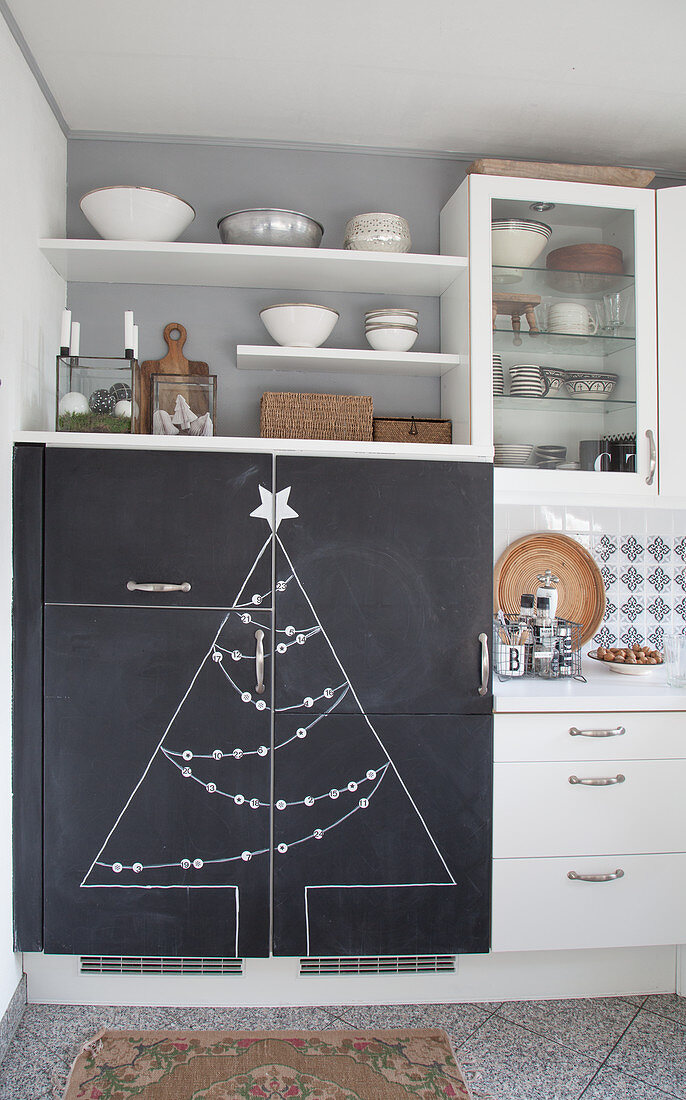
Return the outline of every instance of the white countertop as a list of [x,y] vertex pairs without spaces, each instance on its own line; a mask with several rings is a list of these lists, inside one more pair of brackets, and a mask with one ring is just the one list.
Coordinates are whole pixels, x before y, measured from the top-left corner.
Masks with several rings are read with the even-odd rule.
[[665,666],[661,666],[645,676],[632,676],[615,673],[588,659],[584,654],[582,660],[582,671],[587,683],[563,679],[549,681],[535,678],[519,678],[501,682],[496,674],[493,679],[494,713],[601,711],[686,711],[686,689],[677,689],[667,686]]

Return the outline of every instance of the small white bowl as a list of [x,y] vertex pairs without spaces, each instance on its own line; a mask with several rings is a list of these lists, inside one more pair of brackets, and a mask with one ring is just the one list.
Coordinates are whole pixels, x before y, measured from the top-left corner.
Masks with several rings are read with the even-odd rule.
[[545,248],[550,236],[550,229],[542,223],[519,223],[513,220],[492,224],[492,265],[512,268],[527,268],[536,261]]
[[172,194],[144,186],[122,186],[117,185],[96,189],[84,195],[80,201],[81,211],[103,239],[117,240],[174,242],[195,219],[195,211],[188,203]]
[[289,347],[304,347],[313,348],[318,347],[329,337],[339,318],[339,313],[332,308],[308,303],[285,303],[264,308],[260,312],[260,316],[268,332],[279,345]]
[[396,352],[405,352],[410,350],[416,341],[418,334],[417,330],[409,327],[383,325],[385,326],[368,326],[366,330],[366,336],[369,343],[374,350]]

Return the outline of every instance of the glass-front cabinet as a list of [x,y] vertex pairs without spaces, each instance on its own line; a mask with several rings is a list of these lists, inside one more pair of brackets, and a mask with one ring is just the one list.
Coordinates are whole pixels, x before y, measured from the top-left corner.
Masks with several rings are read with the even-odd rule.
[[657,381],[655,279],[655,192],[631,188],[470,175],[441,213],[442,251],[468,250],[470,262],[469,294],[443,317],[443,347],[469,355],[471,374],[471,442],[493,442],[497,485],[503,489],[582,489],[652,494],[657,492]]

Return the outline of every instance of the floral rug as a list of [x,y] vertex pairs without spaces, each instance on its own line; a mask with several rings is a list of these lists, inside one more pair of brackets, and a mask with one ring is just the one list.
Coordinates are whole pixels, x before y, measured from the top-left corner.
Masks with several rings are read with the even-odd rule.
[[438,1029],[405,1029],[401,1030],[324,1031],[176,1032],[103,1030],[87,1043],[74,1063],[63,1100],[286,1100],[419,1100],[472,1099],[445,1032]]

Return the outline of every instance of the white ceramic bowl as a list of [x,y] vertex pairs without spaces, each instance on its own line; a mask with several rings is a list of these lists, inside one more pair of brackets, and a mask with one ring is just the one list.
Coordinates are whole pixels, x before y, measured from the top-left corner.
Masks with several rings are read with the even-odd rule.
[[[531,223],[530,228],[524,223],[511,223],[505,222],[492,224],[492,265],[516,268],[529,267],[536,261],[545,248],[550,236],[549,228],[542,223]],[[538,224],[543,228],[534,227]]]
[[260,312],[260,316],[268,332],[279,345],[289,347],[319,347],[330,335],[339,317],[339,313],[332,308],[308,303],[285,303],[264,308]]
[[188,203],[174,195],[145,186],[111,186],[94,190],[84,195],[80,201],[80,208],[92,226],[104,239],[117,240],[174,242],[195,219],[195,211]]
[[405,352],[410,350],[416,341],[418,334],[417,330],[409,327],[383,325],[378,327],[368,326],[366,330],[366,336],[370,345],[375,351]]

